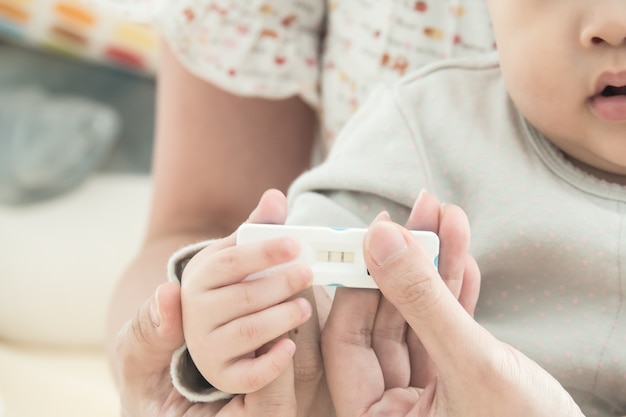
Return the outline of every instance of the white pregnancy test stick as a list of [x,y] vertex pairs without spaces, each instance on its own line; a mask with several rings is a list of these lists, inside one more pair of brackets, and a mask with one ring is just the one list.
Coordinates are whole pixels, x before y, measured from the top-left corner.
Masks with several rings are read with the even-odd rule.
[[[365,265],[362,249],[363,241],[367,228],[349,228],[345,229],[324,227],[298,226],[244,223],[240,226],[237,233],[237,244],[252,243],[282,237],[294,237],[300,240],[301,248],[301,254],[294,260],[248,276],[247,280],[260,278],[293,264],[303,262],[310,265],[314,273],[313,285],[362,288],[377,288]],[[413,235],[417,237],[430,259],[437,265],[439,249],[439,238],[435,233],[424,231],[412,231]]]

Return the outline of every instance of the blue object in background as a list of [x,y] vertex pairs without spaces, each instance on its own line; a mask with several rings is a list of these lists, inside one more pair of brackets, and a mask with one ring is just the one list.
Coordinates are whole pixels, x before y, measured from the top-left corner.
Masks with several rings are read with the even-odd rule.
[[20,47],[0,42],[0,203],[16,204],[33,202],[56,195],[75,186],[95,170],[106,172],[140,174],[149,174],[153,144],[155,84],[151,78],[66,57]]
[[120,131],[120,116],[110,107],[93,100],[76,96],[52,96],[38,88],[24,88],[16,90],[4,90],[0,88],[0,202],[8,204],[19,204],[36,202],[56,195],[75,187],[94,171],[100,168],[110,153]]

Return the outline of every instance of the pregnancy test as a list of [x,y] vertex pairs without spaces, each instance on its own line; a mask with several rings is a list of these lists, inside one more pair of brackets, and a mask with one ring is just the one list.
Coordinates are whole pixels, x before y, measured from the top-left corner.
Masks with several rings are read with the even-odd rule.
[[[342,287],[365,288],[377,288],[376,284],[370,275],[365,264],[362,247],[367,228],[337,228],[244,223],[237,230],[237,245],[251,243],[283,237],[293,237],[299,240],[301,247],[301,252],[297,258],[289,262],[278,265],[248,276],[247,280],[257,279],[265,276],[296,263],[307,263],[312,268],[314,275],[313,285]],[[439,238],[435,233],[427,231],[411,231],[413,235],[418,238],[428,257],[437,265],[439,250]]]

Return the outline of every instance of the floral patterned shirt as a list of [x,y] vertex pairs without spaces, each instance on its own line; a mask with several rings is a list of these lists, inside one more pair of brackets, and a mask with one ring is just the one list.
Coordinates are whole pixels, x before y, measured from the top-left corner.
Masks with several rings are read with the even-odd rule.
[[153,21],[182,62],[192,73],[229,91],[241,95],[280,98],[298,95],[318,111],[322,126],[322,135],[327,146],[330,142],[376,84],[390,82],[414,68],[438,59],[470,55],[494,50],[494,41],[485,0],[178,0],[98,0],[120,6],[130,15]]

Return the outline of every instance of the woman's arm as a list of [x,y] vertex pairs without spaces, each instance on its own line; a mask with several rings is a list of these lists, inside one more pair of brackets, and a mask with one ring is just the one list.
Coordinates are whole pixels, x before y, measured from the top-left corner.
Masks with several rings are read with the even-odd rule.
[[166,263],[171,253],[183,245],[206,238],[226,236],[246,218],[265,189],[272,187],[286,190],[294,178],[309,166],[317,126],[316,113],[299,98],[276,100],[240,97],[228,93],[189,73],[177,60],[169,48],[164,45],[158,75],[156,142],[153,166],[153,198],[146,236],[143,247],[120,281],[113,296],[107,327],[107,344],[111,358],[115,362],[113,341],[121,326],[133,316],[140,305],[151,296],[157,286],[165,280]]

